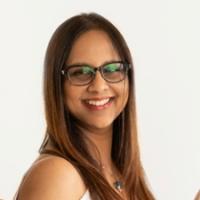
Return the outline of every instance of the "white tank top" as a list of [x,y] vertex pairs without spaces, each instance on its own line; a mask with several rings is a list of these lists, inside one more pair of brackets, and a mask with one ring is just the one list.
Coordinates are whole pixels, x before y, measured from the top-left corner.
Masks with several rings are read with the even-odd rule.
[[81,200],[91,200],[89,193],[88,189],[80,199]]

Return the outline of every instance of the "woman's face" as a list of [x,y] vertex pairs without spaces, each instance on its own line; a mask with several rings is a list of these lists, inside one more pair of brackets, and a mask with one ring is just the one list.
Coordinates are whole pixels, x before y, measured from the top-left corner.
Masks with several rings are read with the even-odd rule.
[[[128,76],[123,81],[116,83],[109,83],[103,79],[99,71],[98,70],[94,79],[90,84],[82,86],[73,85],[70,81],[66,79],[64,83],[64,99],[65,105],[71,113],[85,125],[89,128],[98,129],[102,129],[111,128],[113,122],[125,107],[128,97]],[[75,42],[69,56],[68,60],[66,61],[66,65],[72,65],[82,63],[87,64],[91,66],[98,67],[106,62],[115,61],[119,61],[121,60],[117,52],[114,48],[110,39],[106,33],[102,31],[96,30],[92,30],[85,33],[78,38]]]

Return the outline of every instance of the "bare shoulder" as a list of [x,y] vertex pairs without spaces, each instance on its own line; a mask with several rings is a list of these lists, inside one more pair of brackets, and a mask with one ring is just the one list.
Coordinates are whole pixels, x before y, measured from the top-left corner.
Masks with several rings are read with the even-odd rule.
[[76,200],[80,199],[84,192],[85,192],[86,188],[82,179],[80,175],[74,166],[69,162],[62,158],[55,156],[47,156],[43,158],[38,160],[37,160],[29,170],[26,175],[20,187],[19,191],[18,200],[42,200],[44,199],[53,200],[57,199],[62,200],[70,199],[71,200]]
[[196,195],[194,200],[200,200],[200,190],[199,190]]

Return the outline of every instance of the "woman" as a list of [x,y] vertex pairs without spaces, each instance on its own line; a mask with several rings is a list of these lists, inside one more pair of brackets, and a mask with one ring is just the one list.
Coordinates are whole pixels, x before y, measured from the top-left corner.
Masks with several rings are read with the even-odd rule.
[[47,124],[46,135],[40,150],[40,155],[33,165],[28,171],[21,184],[18,194],[18,200],[30,200],[34,199],[41,200],[67,200],[90,200],[153,200],[154,198],[147,185],[140,159],[137,136],[136,121],[133,71],[133,65],[131,56],[126,43],[119,31],[107,20],[98,14],[92,13],[75,16],[69,19],[59,26],[53,35],[47,49],[44,65],[44,93],[46,120]]

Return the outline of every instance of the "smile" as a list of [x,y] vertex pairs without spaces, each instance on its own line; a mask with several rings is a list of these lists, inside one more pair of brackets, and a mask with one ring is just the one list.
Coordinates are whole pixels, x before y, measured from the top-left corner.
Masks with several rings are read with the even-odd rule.
[[113,98],[114,97],[109,97],[111,98],[106,98],[98,100],[94,99],[89,99],[84,101],[84,102],[87,107],[88,108],[92,110],[101,110],[106,108],[110,106],[112,102]]
[[98,100],[99,101],[93,100],[88,100],[88,104],[97,106],[101,106],[104,105],[109,102],[110,98],[106,98],[108,99]]

